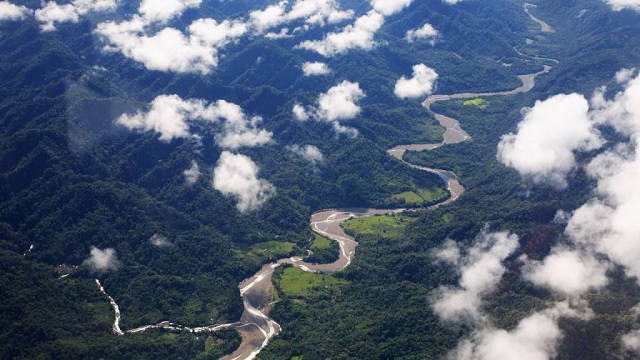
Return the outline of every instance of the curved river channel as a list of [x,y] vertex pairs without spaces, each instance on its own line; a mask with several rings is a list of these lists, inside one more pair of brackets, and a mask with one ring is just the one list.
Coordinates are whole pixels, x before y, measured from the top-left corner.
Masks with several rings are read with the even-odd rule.
[[466,99],[491,96],[506,96],[530,91],[534,86],[536,76],[550,71],[551,67],[546,65],[541,72],[519,76],[523,85],[510,91],[477,93],[461,93],[450,95],[431,95],[423,103],[426,109],[433,114],[438,122],[446,129],[441,143],[433,144],[419,144],[401,145],[387,150],[388,154],[411,167],[436,174],[445,182],[451,195],[446,201],[424,209],[335,209],[323,211],[313,214],[310,220],[311,227],[314,232],[338,242],[340,246],[340,254],[337,261],[327,264],[309,264],[299,257],[285,258],[264,266],[254,275],[239,284],[240,294],[243,300],[244,310],[240,320],[234,323],[191,328],[167,321],[152,325],[148,325],[125,331],[119,329],[120,311],[116,302],[104,290],[98,280],[96,281],[101,290],[108,298],[114,310],[115,318],[113,325],[113,332],[119,335],[141,332],[153,328],[159,328],[177,331],[198,332],[213,332],[226,328],[235,328],[242,336],[241,346],[233,353],[223,358],[231,360],[240,359],[254,359],[257,355],[280,330],[280,325],[267,316],[272,305],[270,302],[273,289],[272,284],[272,274],[279,265],[288,264],[309,272],[320,273],[334,273],[349,266],[355,254],[357,242],[343,231],[341,223],[350,218],[411,211],[426,210],[453,202],[461,196],[465,190],[458,180],[456,175],[451,171],[418,166],[404,161],[403,156],[407,150],[421,151],[434,149],[443,145],[462,142],[471,138],[461,127],[458,120],[433,112],[430,106],[436,102],[457,99]]

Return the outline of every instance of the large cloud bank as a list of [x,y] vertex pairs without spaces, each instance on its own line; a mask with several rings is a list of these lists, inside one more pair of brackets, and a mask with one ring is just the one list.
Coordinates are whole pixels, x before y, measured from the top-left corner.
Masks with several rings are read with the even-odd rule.
[[544,310],[536,312],[522,319],[513,330],[498,329],[491,323],[490,319],[482,310],[484,299],[495,290],[506,271],[503,261],[513,254],[519,245],[517,236],[506,232],[491,233],[485,228],[474,241],[471,247],[465,251],[460,244],[448,239],[434,254],[438,261],[451,264],[459,271],[460,278],[458,287],[442,287],[437,291],[432,305],[435,313],[443,320],[457,322],[464,322],[473,328],[471,335],[461,340],[456,347],[448,354],[447,359],[468,360],[503,360],[519,359],[543,360],[552,358],[563,336],[558,324],[561,318],[569,317],[588,319],[591,315],[589,310],[577,310],[566,301],[559,302]]
[[276,191],[275,187],[265,180],[258,178],[259,167],[248,157],[243,155],[235,154],[225,151],[221,155],[214,172],[213,179],[213,187],[224,195],[234,197],[237,201],[236,207],[241,212],[246,212],[260,209],[264,203],[275,195]]
[[514,168],[522,175],[529,176],[536,182],[549,182],[557,187],[562,188],[566,187],[566,175],[576,166],[574,152],[579,151],[593,150],[602,144],[598,132],[588,115],[589,105],[587,100],[583,96],[576,94],[565,95],[561,94],[552,97],[544,101],[539,101],[527,112],[523,121],[519,124],[517,133],[508,134],[503,136],[498,147],[498,159],[503,163]]
[[394,92],[395,95],[400,98],[418,98],[432,93],[434,84],[439,75],[432,69],[423,64],[418,64],[413,66],[413,76],[409,79],[403,76],[396,82]]
[[306,109],[300,104],[293,105],[293,113],[297,120],[303,121],[312,118],[316,120],[331,123],[336,133],[354,136],[358,133],[355,129],[342,125],[340,121],[354,118],[360,113],[361,109],[357,102],[365,97],[365,93],[360,87],[358,83],[349,82],[345,80],[339,84],[330,88],[327,92],[319,95],[317,107]]
[[[640,137],[640,76],[634,70],[623,70],[615,76],[624,89],[608,100],[605,95],[606,88],[599,89],[591,100],[589,109],[582,97],[575,94],[562,96],[581,100],[559,102],[555,110],[562,114],[570,114],[579,120],[575,131],[584,134],[574,139],[571,145],[567,146],[565,136],[551,136],[557,143],[541,137],[530,138],[532,148],[541,149],[545,147],[558,148],[558,142],[564,150],[580,148],[580,139],[595,139],[597,133],[590,128],[599,125],[610,126],[618,132],[623,140],[616,144],[610,144],[607,149],[588,161],[585,167],[587,174],[596,181],[596,193],[592,198],[569,215],[565,232],[569,241],[569,246],[562,245],[556,246],[548,257],[539,262],[531,262],[524,274],[529,280],[565,296],[573,297],[580,296],[589,291],[601,289],[608,284],[606,274],[610,262],[620,266],[630,278],[640,279],[640,223],[637,216],[640,212],[640,160],[640,149],[637,144]],[[634,332],[623,337],[623,343],[629,350],[640,350],[640,333]],[[567,169],[566,155],[546,162],[546,168]],[[596,148],[595,144],[602,145],[602,141],[590,141],[594,145],[587,148]],[[551,126],[549,133],[555,132],[555,126]]]
[[472,320],[477,321],[481,318],[480,305],[483,298],[494,290],[506,270],[502,262],[516,250],[518,245],[518,236],[504,232],[490,233],[484,230],[475,240],[473,246],[461,257],[459,246],[452,241],[448,241],[442,249],[435,254],[441,260],[455,265],[460,275],[459,287],[442,287],[438,290],[433,306],[435,313],[441,318],[448,321]]
[[117,119],[117,123],[133,130],[146,131],[154,131],[158,133],[160,140],[169,141],[175,138],[186,138],[194,136],[189,129],[189,122],[199,120],[207,121],[215,123],[223,122],[222,130],[216,136],[216,140],[221,147],[228,149],[237,149],[241,147],[263,145],[272,141],[272,133],[256,126],[263,120],[258,116],[248,117],[238,105],[222,100],[207,105],[203,100],[185,100],[176,95],[162,95],[155,98],[151,103],[148,111],[139,111],[133,115],[125,114]]
[[496,328],[490,325],[485,325],[474,331],[471,337],[460,342],[457,348],[449,354],[448,359],[467,360],[510,360],[514,359],[531,360],[546,360],[555,357],[557,347],[563,336],[558,324],[559,319],[569,317],[584,319],[589,319],[589,312],[582,312],[571,308],[567,302],[560,302],[553,307],[535,313],[521,320],[515,328],[509,331]]

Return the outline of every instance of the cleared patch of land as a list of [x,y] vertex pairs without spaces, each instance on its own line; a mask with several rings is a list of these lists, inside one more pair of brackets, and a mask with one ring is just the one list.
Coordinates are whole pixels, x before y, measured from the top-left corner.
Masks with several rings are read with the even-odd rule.
[[430,189],[424,188],[420,188],[414,191],[409,191],[398,194],[391,196],[395,199],[399,199],[404,200],[405,205],[422,205],[426,203],[434,203],[442,200],[446,198],[448,194],[445,190],[438,188]]
[[268,241],[270,242],[257,243],[252,246],[251,252],[257,255],[265,256],[270,258],[273,257],[282,257],[291,255],[294,249],[295,244],[290,242]]
[[473,99],[465,100],[463,103],[464,106],[474,106],[481,109],[485,109],[489,106],[489,102],[482,98],[475,98]]
[[338,279],[330,275],[310,273],[294,267],[290,267],[283,270],[282,274],[276,279],[278,287],[286,296],[295,297],[314,297],[331,295],[338,286],[348,284],[348,280]]
[[372,216],[349,219],[343,223],[343,228],[349,233],[357,235],[377,234],[383,237],[388,238],[396,239],[404,236],[404,232],[407,225],[417,220],[417,218],[408,217],[396,215],[380,215],[376,216]]

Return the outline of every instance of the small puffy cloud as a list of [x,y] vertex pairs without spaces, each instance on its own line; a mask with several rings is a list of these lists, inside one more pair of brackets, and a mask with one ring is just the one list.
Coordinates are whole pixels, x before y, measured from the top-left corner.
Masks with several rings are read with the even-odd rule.
[[439,33],[431,24],[427,23],[422,26],[422,27],[415,29],[408,30],[406,33],[405,38],[410,43],[420,39],[430,39],[431,46],[435,44],[435,40]]
[[242,213],[259,209],[263,204],[275,195],[276,191],[275,187],[265,180],[258,178],[259,168],[249,157],[224,151],[221,155],[214,171],[213,182],[213,187],[224,195],[234,197],[237,201],[236,207]]
[[189,127],[187,120],[195,116],[195,114],[202,113],[204,108],[204,102],[191,100],[185,101],[177,95],[160,95],[154,99],[150,105],[150,109],[146,112],[140,111],[133,115],[124,114],[117,119],[117,124],[124,126],[132,130],[148,131],[152,130],[160,134],[159,139],[165,141],[170,141],[175,138],[185,138],[190,136]]
[[409,79],[403,76],[396,82],[394,92],[395,95],[400,98],[415,98],[424,96],[432,93],[434,83],[438,77],[438,74],[432,69],[423,64],[418,64],[413,66],[413,76]]
[[457,265],[459,263],[461,256],[460,247],[455,241],[451,239],[447,239],[442,245],[433,252],[434,256],[440,261],[453,265]]
[[163,235],[157,233],[153,235],[152,235],[149,240],[152,245],[158,247],[167,247],[172,245],[172,244],[168,239],[168,238]]
[[554,292],[563,294],[569,297],[576,297],[582,295],[592,289],[599,289],[607,285],[608,281],[606,274],[609,266],[606,262],[595,259],[592,254],[560,247],[554,249],[551,254],[542,261],[532,261],[527,263],[523,271],[523,276],[536,285],[548,288]]
[[140,4],[139,9],[139,13],[146,19],[150,21],[164,23],[181,14],[188,8],[195,8],[200,6],[202,0],[143,0]]
[[0,1],[0,21],[5,20],[22,20],[29,16],[33,13],[33,10],[21,5],[16,5],[8,1]]
[[152,23],[147,19],[136,14],[132,19],[120,23],[108,22],[98,24],[96,31],[106,44],[103,50],[109,52],[120,52],[126,57],[143,64],[148,70],[169,71],[180,73],[194,73],[207,74],[218,65],[218,51],[228,44],[235,41],[247,32],[247,25],[241,22],[225,20],[219,23],[212,19],[198,19],[188,26],[186,34],[179,30],[168,27],[162,29],[154,34],[147,34],[147,27]]
[[305,109],[301,104],[295,103],[292,109],[292,112],[296,120],[301,121],[305,121],[309,119],[310,117],[306,110]]
[[327,35],[321,40],[309,40],[301,42],[297,47],[308,50],[314,51],[321,55],[327,57],[345,53],[352,49],[370,50],[377,44],[374,40],[375,33],[381,28],[384,22],[384,16],[373,10],[358,18],[353,25],[348,25],[338,32],[334,32]]
[[263,145],[272,141],[272,133],[256,126],[263,120],[258,116],[248,117],[238,105],[222,100],[217,101],[208,105],[202,100],[185,100],[176,95],[160,95],[153,100],[148,111],[139,111],[133,115],[125,114],[117,118],[117,123],[133,130],[146,131],[152,130],[160,134],[159,138],[163,141],[170,141],[175,138],[186,138],[192,136],[189,127],[189,121],[201,120],[213,122],[224,120],[222,130],[216,134],[216,140],[221,147],[228,149],[236,149],[242,147]]
[[199,167],[199,165],[194,161],[193,162],[192,160],[191,167],[183,172],[184,178],[185,176],[185,181],[188,185],[192,185],[196,183],[200,177],[201,173]]
[[35,19],[42,24],[40,26],[42,31],[52,31],[56,29],[55,24],[67,22],[76,23],[78,22],[81,16],[93,11],[103,11],[114,10],[117,6],[116,0],[99,0],[95,1],[85,0],[75,0],[68,4],[60,5],[53,1],[49,1],[42,8],[35,10]]
[[640,330],[636,330],[623,335],[621,339],[623,347],[627,350],[635,353],[640,354]]
[[589,104],[582,95],[574,94],[565,95],[561,94],[549,98],[544,101],[537,101],[532,109],[527,112],[524,119],[518,126],[518,133],[504,135],[499,143],[497,156],[500,162],[515,169],[522,175],[532,177],[535,182],[541,182],[546,181],[559,188],[566,188],[566,176],[575,166],[574,151],[585,151],[595,149],[602,145],[602,141],[588,114]]
[[632,78],[636,72],[636,68],[630,69],[626,69],[626,68],[618,71],[615,75],[616,82],[621,83],[625,83],[632,79]]
[[356,103],[366,96],[360,88],[358,83],[353,83],[345,80],[341,83],[331,88],[325,93],[319,96],[317,114],[319,118],[326,121],[333,122],[340,120],[353,118],[359,114],[361,109]]
[[371,5],[373,9],[385,16],[393,15],[399,12],[410,5],[414,0],[371,0]]
[[339,8],[339,3],[335,0],[297,0],[290,8],[287,0],[271,5],[264,9],[251,11],[249,15],[251,25],[258,33],[262,33],[272,28],[285,24],[297,21],[303,21],[309,25],[316,25],[323,26],[326,24],[335,24],[353,17],[353,10],[341,11]]
[[287,150],[305,160],[309,162],[314,166],[318,165],[324,161],[324,157],[321,151],[316,147],[312,145],[301,146],[299,145],[290,145],[292,146],[287,146]]
[[327,92],[320,95],[317,102],[317,107],[306,109],[301,104],[295,104],[292,110],[295,118],[300,121],[304,121],[311,118],[318,121],[326,122],[332,124],[335,132],[339,134],[345,134],[349,136],[357,136],[357,130],[343,125],[339,121],[354,118],[360,113],[361,109],[357,102],[365,97],[365,93],[360,89],[359,83],[353,83],[345,80],[341,83],[329,89]]
[[460,342],[456,349],[449,354],[448,359],[465,360],[510,360],[514,359],[529,360],[547,360],[555,357],[558,346],[563,336],[562,332],[558,324],[560,318],[572,317],[587,320],[591,314],[587,312],[580,312],[569,307],[568,303],[562,301],[551,308],[533,314],[521,320],[513,330],[509,331],[488,326],[484,326],[474,332],[471,337]]
[[84,260],[83,264],[89,266],[92,271],[98,273],[102,273],[113,270],[119,269],[120,263],[117,258],[115,250],[111,248],[107,248],[102,250],[92,245],[90,252],[90,257]]
[[443,0],[443,2],[447,4],[454,5],[464,0]]
[[472,247],[462,256],[455,253],[454,244],[447,242],[442,250],[437,251],[436,254],[441,254],[441,258],[451,262],[456,261],[456,265],[460,274],[459,287],[440,287],[435,296],[435,300],[432,304],[435,312],[442,320],[453,321],[470,320],[479,321],[482,316],[480,309],[482,298],[493,291],[507,269],[501,263],[516,250],[519,244],[518,236],[504,232],[490,233],[485,229],[476,238]]
[[308,76],[323,75],[329,74],[331,71],[325,63],[319,62],[305,62],[302,66],[304,76]]
[[612,8],[613,10],[618,11],[625,9],[629,9],[633,10],[640,11],[640,0],[605,0]]

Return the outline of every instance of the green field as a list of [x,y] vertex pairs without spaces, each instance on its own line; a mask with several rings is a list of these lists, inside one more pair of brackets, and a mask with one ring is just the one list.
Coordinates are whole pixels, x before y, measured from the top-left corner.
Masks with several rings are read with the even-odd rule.
[[438,188],[434,189],[420,188],[414,191],[409,191],[398,194],[391,196],[395,199],[402,200],[408,205],[420,205],[426,203],[434,203],[441,200],[445,199],[448,195],[446,191],[442,189]]
[[276,280],[279,288],[284,295],[295,297],[316,297],[320,296],[331,295],[337,286],[348,284],[348,281],[335,278],[329,275],[316,274],[307,272],[297,268],[290,267],[285,269]]
[[343,223],[343,227],[347,233],[355,235],[360,235],[377,234],[386,238],[399,238],[403,236],[406,226],[417,219],[413,218],[396,215],[378,215],[376,216],[371,216],[355,218],[348,220]]
[[327,249],[331,247],[331,240],[325,237],[316,234],[313,242],[310,249],[314,250],[323,249]]
[[490,103],[484,99],[480,98],[474,98],[476,99],[472,99],[464,101],[463,104],[465,106],[474,106],[481,109],[486,109]]
[[257,243],[252,246],[251,251],[253,253],[260,256],[273,257],[282,257],[291,255],[295,248],[295,244],[290,242],[268,241],[270,242]]

